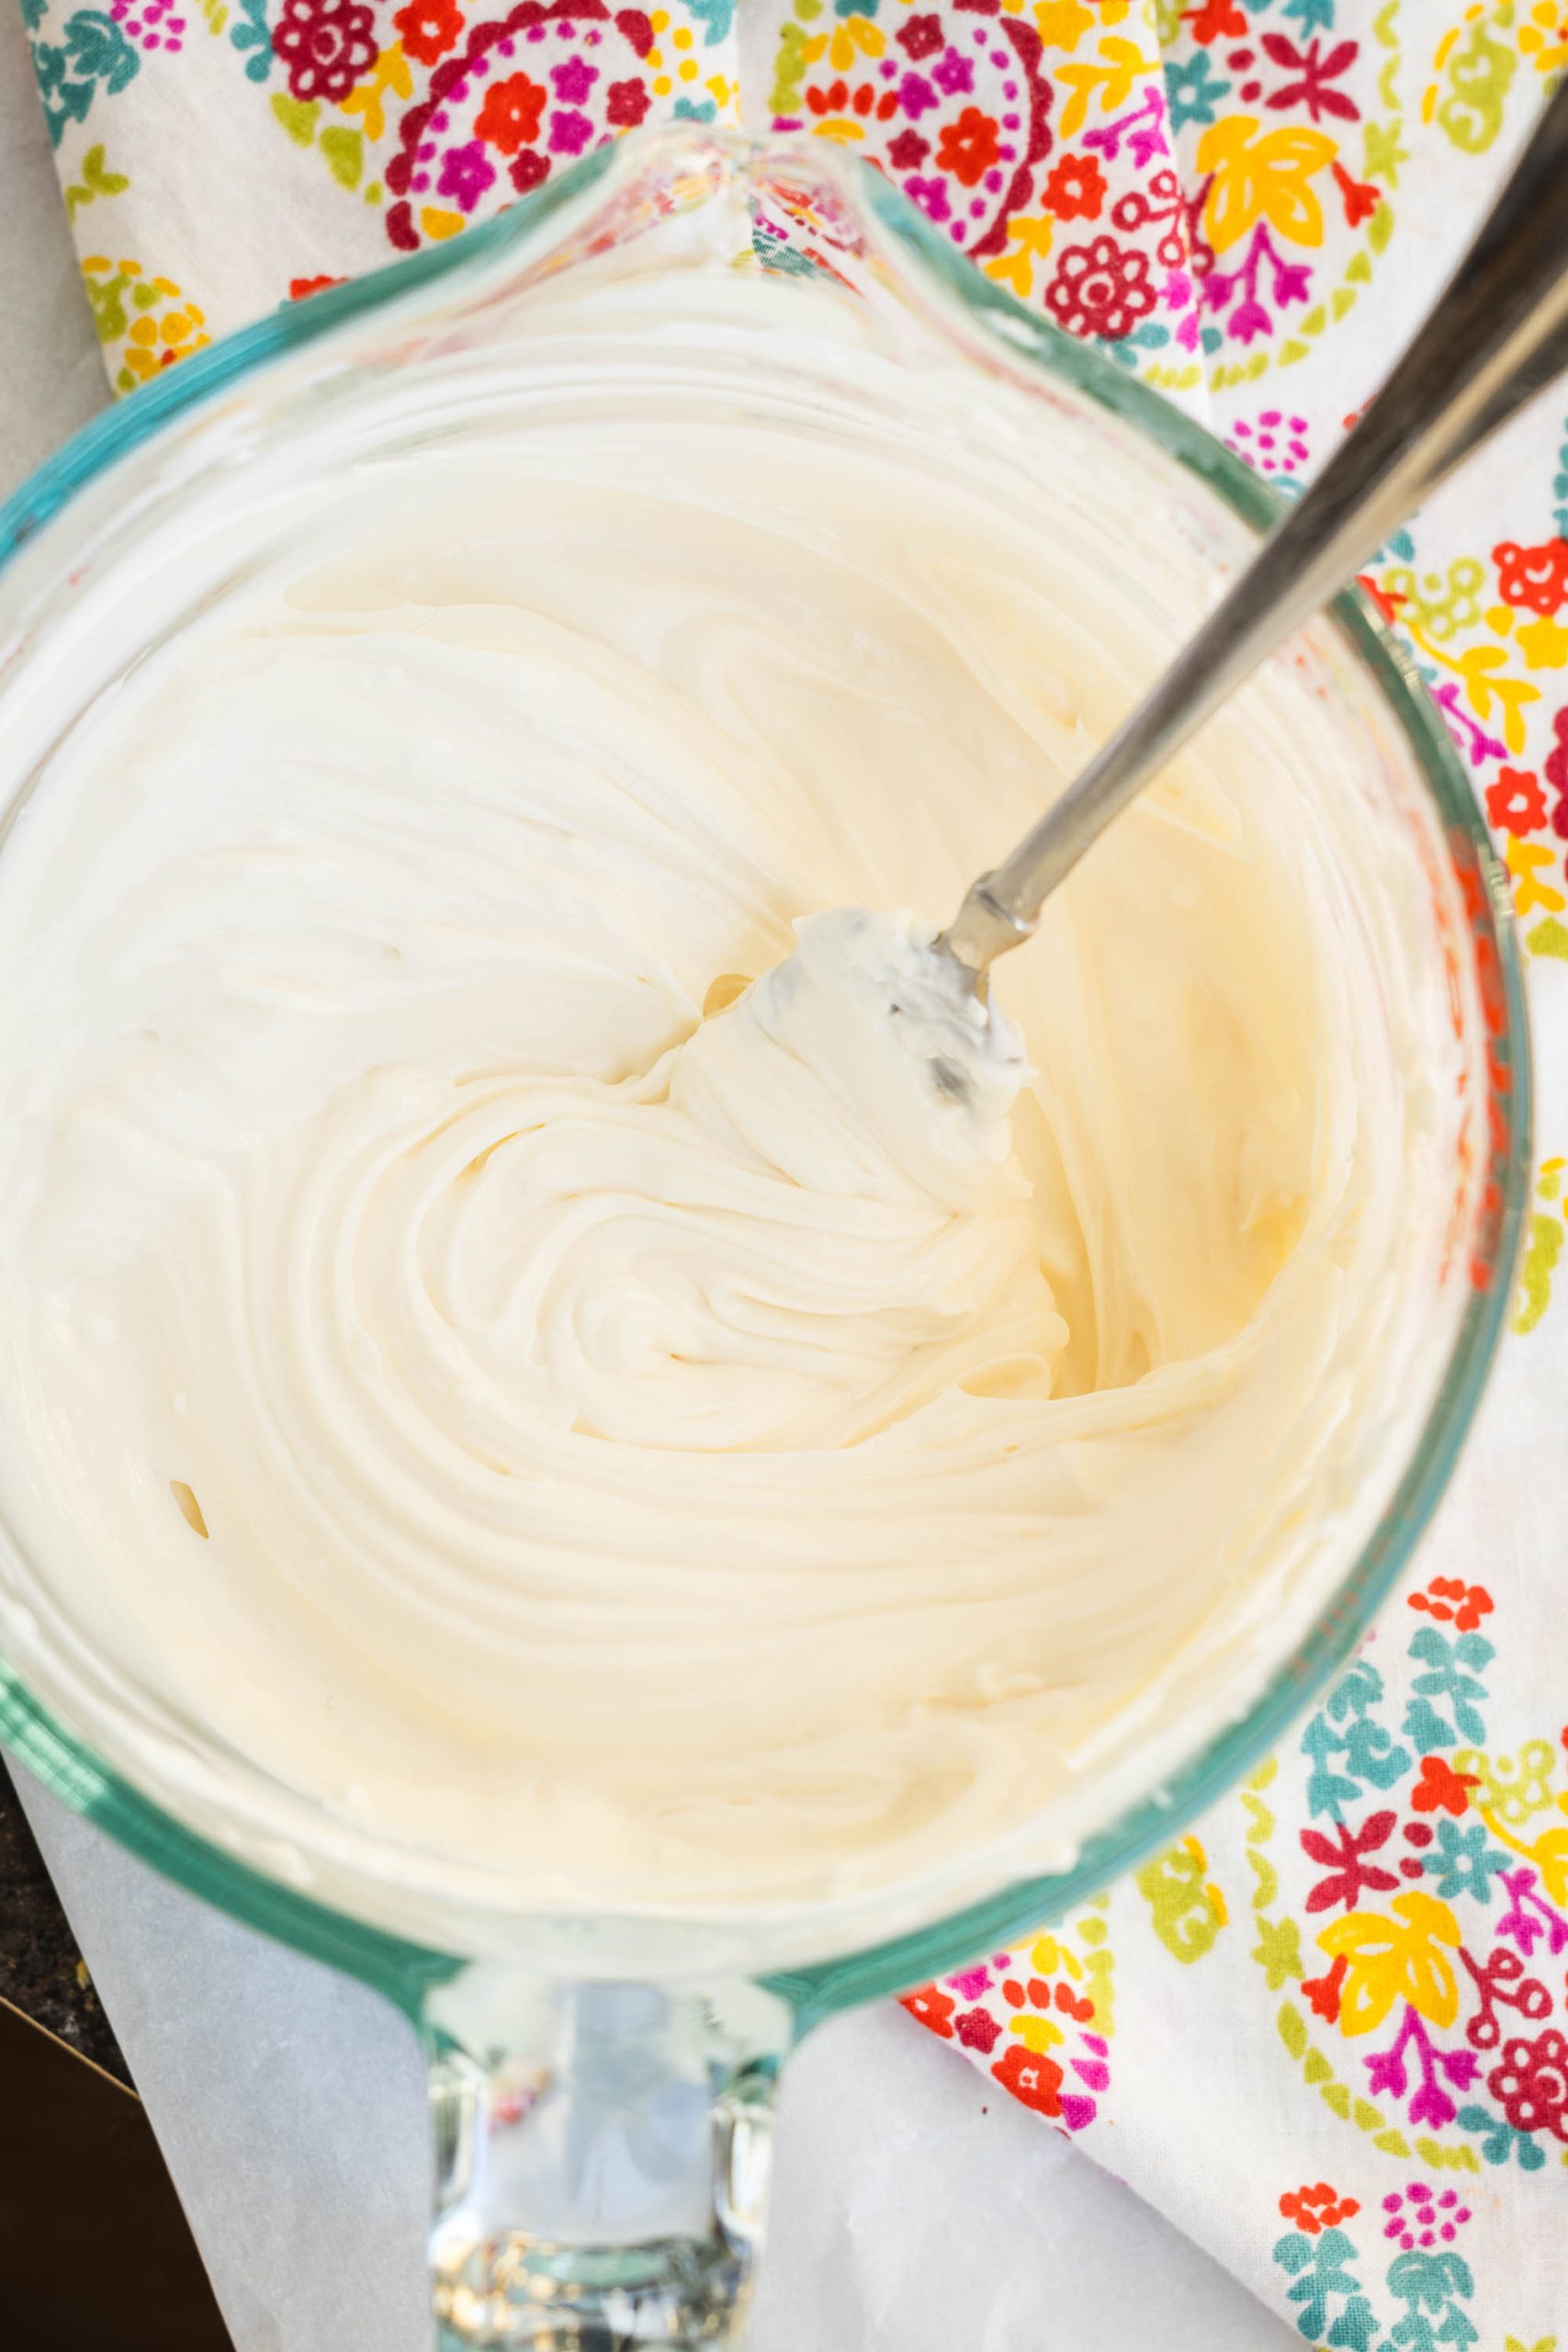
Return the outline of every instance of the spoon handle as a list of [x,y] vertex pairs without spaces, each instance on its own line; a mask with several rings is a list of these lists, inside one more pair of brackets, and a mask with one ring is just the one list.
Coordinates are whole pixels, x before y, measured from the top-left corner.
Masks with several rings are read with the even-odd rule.
[[1271,650],[1331,597],[1458,462],[1568,366],[1568,81],[1551,101],[1494,208],[1441,297],[1359,423],[1153,689],[1004,862],[975,884],[942,944],[976,974],[1032,933],[1043,903],[1118,814]]

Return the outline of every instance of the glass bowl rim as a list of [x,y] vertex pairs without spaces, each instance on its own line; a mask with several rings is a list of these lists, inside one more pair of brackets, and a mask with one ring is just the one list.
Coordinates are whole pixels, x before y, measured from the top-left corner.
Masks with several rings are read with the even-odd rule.
[[[924,1927],[827,1962],[770,1974],[763,1980],[793,2003],[803,2028],[822,2014],[940,1974],[1086,1900],[1156,1850],[1258,1763],[1351,1653],[1429,1523],[1470,1426],[1504,1327],[1529,1191],[1532,1090],[1523,972],[1506,876],[1452,740],[1409,661],[1359,589],[1349,589],[1328,608],[1411,748],[1438,815],[1473,856],[1483,888],[1471,919],[1495,953],[1505,1013],[1498,1056],[1510,1075],[1491,1281],[1470,1294],[1420,1437],[1380,1521],[1316,1623],[1274,1670],[1244,1714],[1206,1741],[1158,1791],[1126,1808],[1089,1840],[1066,1872],[1019,1881]],[[267,315],[191,356],[89,422],[31,473],[0,508],[0,571],[38,529],[127,453],[266,364],[435,282],[474,277],[600,182],[628,180],[661,146],[670,163],[720,158],[729,173],[787,149],[796,174],[807,152],[821,183],[833,184],[886,255],[902,254],[1002,345],[1121,420],[1202,481],[1250,528],[1267,531],[1285,502],[1212,433],[1100,351],[1032,312],[956,252],[909,201],[868,164],[789,140],[750,138],[695,125],[637,132],[600,150],[525,200],[464,234]],[[458,1973],[466,1961],[400,1937],[273,1879],[178,1821],[93,1753],[0,1657],[0,1737],[51,1792],[173,1881],[245,1923],[366,1981],[416,2017],[427,1988]]]

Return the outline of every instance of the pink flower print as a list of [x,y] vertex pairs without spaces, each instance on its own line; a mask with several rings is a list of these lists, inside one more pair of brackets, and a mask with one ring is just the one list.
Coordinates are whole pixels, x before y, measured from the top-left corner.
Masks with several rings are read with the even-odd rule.
[[904,111],[912,120],[937,107],[940,101],[931,83],[923,76],[913,73],[906,73],[899,82],[897,93],[898,100]]
[[136,0],[110,0],[110,16],[140,47],[150,52],[164,49],[170,54],[180,53],[186,27],[186,17],[170,13],[175,0],[144,0],[139,6]]
[[551,115],[549,145],[552,153],[574,155],[581,154],[592,137],[592,126],[588,117],[580,112],[557,110]]
[[579,57],[572,57],[550,69],[550,77],[557,97],[564,103],[577,107],[588,99],[593,84],[599,77],[598,69]]
[[1458,2109],[1443,2086],[1442,2077],[1461,2092],[1471,2087],[1479,2071],[1479,2063],[1472,2050],[1442,2050],[1434,2044],[1416,2010],[1406,2002],[1400,2029],[1393,2046],[1364,2059],[1369,2070],[1368,2096],[1404,2098],[1409,2084],[1404,2053],[1413,2050],[1419,2078],[1407,2108],[1411,2123],[1440,2130],[1454,2120]]
[[1256,426],[1238,419],[1227,439],[1230,447],[1265,475],[1283,470],[1289,472],[1307,461],[1309,451],[1304,436],[1308,429],[1306,419],[1272,409],[1260,413]]
[[944,182],[937,175],[927,178],[912,176],[904,183],[906,194],[936,223],[945,223],[952,216]]
[[1282,310],[1292,302],[1305,302],[1310,284],[1310,266],[1288,263],[1276,247],[1267,227],[1261,222],[1254,232],[1240,266],[1234,273],[1210,269],[1202,284],[1206,308],[1223,311],[1238,294],[1242,299],[1225,324],[1231,339],[1245,344],[1271,330],[1273,322],[1261,299],[1266,280],[1271,283],[1272,300]]
[[1403,2251],[1431,2248],[1439,2238],[1444,2245],[1452,2245],[1458,2230],[1472,2219],[1471,2209],[1460,2203],[1457,2192],[1450,2188],[1438,2194],[1427,2183],[1412,2182],[1404,2192],[1393,2191],[1383,2197],[1382,2209],[1386,2216],[1383,2233],[1385,2239],[1397,2240]]
[[949,96],[972,93],[974,86],[974,72],[972,61],[955,51],[951,51],[940,60],[931,70],[931,81]]
[[497,172],[486,154],[482,141],[477,138],[445,153],[437,183],[437,193],[455,201],[465,213],[472,213],[480,198],[496,181]]

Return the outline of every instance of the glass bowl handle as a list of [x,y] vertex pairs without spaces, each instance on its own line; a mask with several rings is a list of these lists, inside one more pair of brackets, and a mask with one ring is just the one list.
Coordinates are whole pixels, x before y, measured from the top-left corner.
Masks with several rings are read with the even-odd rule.
[[440,2352],[614,2352],[644,2343],[716,2352],[739,2342],[761,2234],[770,2166],[773,2091],[780,2060],[794,2030],[789,2007],[743,1978],[709,1985],[553,1981],[492,1963],[477,1963],[428,1996],[424,2014],[435,2139],[437,2217],[429,2245]]

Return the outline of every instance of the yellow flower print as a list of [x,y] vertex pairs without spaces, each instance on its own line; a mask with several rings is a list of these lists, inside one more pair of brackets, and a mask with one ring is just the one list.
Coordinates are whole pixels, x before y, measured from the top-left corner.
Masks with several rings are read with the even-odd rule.
[[395,41],[380,52],[368,74],[341,100],[343,113],[362,116],[365,137],[373,141],[381,140],[386,128],[385,103],[388,96],[406,102],[412,95],[412,77],[400,41]]
[[1507,749],[1516,755],[1524,752],[1527,733],[1522,707],[1541,697],[1541,689],[1527,681],[1501,674],[1507,657],[1503,647],[1483,644],[1469,649],[1455,661],[1445,663],[1461,676],[1467,698],[1482,721],[1496,717]]
[[1106,36],[1099,45],[1100,63],[1068,63],[1057,69],[1056,77],[1073,91],[1061,119],[1060,136],[1070,140],[1088,119],[1090,95],[1097,86],[1100,91],[1100,112],[1108,116],[1126,102],[1136,80],[1156,71],[1158,61],[1154,55],[1145,55],[1135,41],[1121,36]]
[[1518,30],[1519,50],[1531,60],[1536,71],[1544,76],[1568,65],[1568,6],[1563,0],[1536,0],[1529,21]]
[[1462,1939],[1459,1925],[1449,1905],[1414,1889],[1394,1896],[1392,1916],[1352,1912],[1320,1931],[1317,1944],[1332,1958],[1345,1957],[1348,1966],[1340,2007],[1340,2025],[1347,2037],[1362,2035],[1377,2028],[1402,1999],[1439,2029],[1451,2025],[1458,2012],[1458,1988],[1453,1968],[1441,1947],[1457,1948]]
[[1032,1969],[1043,1978],[1061,1972],[1081,1981],[1083,1971],[1079,1958],[1065,1941],[1060,1941],[1047,1930],[1033,1942],[1030,1957]]
[[1021,2040],[1028,2050],[1038,2054],[1066,2039],[1062,2030],[1049,2017],[1026,2013],[1014,2016],[1010,2021],[1010,2030]]
[[1323,242],[1322,203],[1310,183],[1337,156],[1337,142],[1322,131],[1299,124],[1261,130],[1257,117],[1235,115],[1223,118],[1205,130],[1195,155],[1199,173],[1213,175],[1205,207],[1206,234],[1217,254],[1230,249],[1262,218],[1292,243],[1314,247]]
[[1045,260],[1051,251],[1055,228],[1053,216],[1032,217],[1021,215],[1010,218],[1008,224],[1009,247],[1005,254],[982,265],[987,276],[1010,288],[1019,300],[1027,300],[1033,288],[1035,265]]
[[1550,915],[1561,914],[1568,901],[1561,890],[1542,878],[1540,868],[1551,872],[1556,865],[1554,849],[1544,843],[1527,842],[1508,834],[1502,843],[1506,865],[1514,883],[1515,916],[1521,920],[1538,910]]
[[1043,44],[1070,51],[1075,49],[1085,32],[1092,28],[1096,22],[1096,11],[1081,0],[1041,0],[1033,10],[1035,26]]
[[132,391],[163,368],[209,345],[204,313],[197,304],[186,300],[174,280],[160,275],[145,275],[139,261],[89,254],[81,265],[100,341],[107,345],[118,345],[119,366],[114,372],[115,389],[122,394]]
[[836,27],[830,40],[829,63],[834,70],[841,73],[854,67],[859,53],[872,61],[884,56],[886,45],[885,33],[867,16],[858,14],[848,17]]
[[1515,639],[1529,667],[1559,669],[1568,665],[1568,628],[1552,617],[1542,616],[1517,628]]

